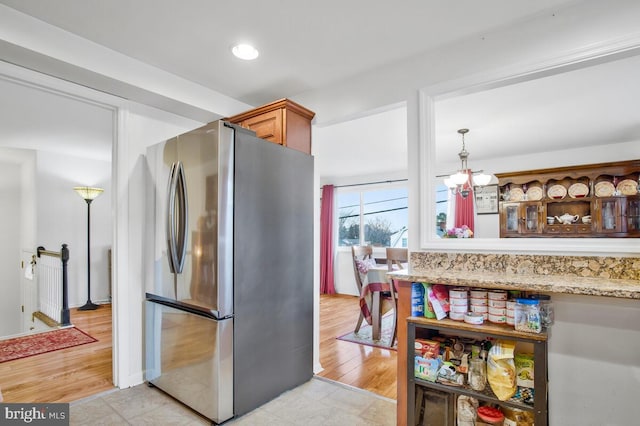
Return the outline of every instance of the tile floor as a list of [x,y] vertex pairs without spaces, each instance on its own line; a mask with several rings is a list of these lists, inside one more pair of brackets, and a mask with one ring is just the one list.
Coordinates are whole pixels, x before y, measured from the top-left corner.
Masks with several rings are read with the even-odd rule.
[[[279,426],[302,425],[306,426],[355,425],[379,426],[396,425],[396,402],[372,393],[317,377],[304,384],[281,395],[268,403],[241,417],[225,423],[225,425],[248,426],[275,425]],[[142,384],[132,388],[112,391],[74,402],[70,404],[70,425],[206,425],[210,422],[157,389]]]

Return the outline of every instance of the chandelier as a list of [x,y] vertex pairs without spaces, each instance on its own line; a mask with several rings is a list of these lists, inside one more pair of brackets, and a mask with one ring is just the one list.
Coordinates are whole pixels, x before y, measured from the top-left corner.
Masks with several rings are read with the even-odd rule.
[[492,176],[483,173],[483,171],[475,172],[472,171],[468,168],[467,161],[469,154],[465,146],[465,134],[469,132],[469,129],[459,129],[457,132],[462,136],[462,150],[458,153],[461,163],[461,168],[454,174],[450,175],[446,178],[444,180],[445,185],[451,190],[452,194],[459,193],[464,199],[468,196],[471,190],[471,182],[476,186],[486,186],[491,180]]

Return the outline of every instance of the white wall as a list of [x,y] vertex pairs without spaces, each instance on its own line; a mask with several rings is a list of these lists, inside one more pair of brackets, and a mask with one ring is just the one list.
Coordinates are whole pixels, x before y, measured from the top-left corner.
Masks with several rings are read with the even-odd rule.
[[118,131],[116,147],[114,154],[114,184],[113,199],[117,201],[113,214],[116,225],[113,236],[117,249],[114,272],[117,278],[117,285],[114,289],[115,302],[114,309],[114,345],[118,354],[114,369],[114,380],[119,387],[135,386],[143,381],[144,331],[144,309],[143,311],[145,272],[143,262],[145,246],[143,233],[145,221],[144,210],[145,169],[143,156],[147,147],[198,127],[204,124],[153,108],[130,102],[123,104],[118,115]]
[[21,275],[23,271],[20,262],[23,250],[31,253],[35,251],[35,239],[36,227],[35,218],[36,212],[35,175],[36,151],[7,148],[0,148],[0,156],[2,163],[0,170],[0,219],[0,233],[3,237],[2,254],[0,258],[0,264],[4,273],[0,281],[0,291],[6,296],[1,300],[0,319],[0,336],[6,336],[20,333],[24,331],[21,319],[22,315],[20,308],[21,303],[25,303],[26,307],[30,306],[29,301],[23,301],[22,297],[24,282]]
[[352,263],[352,258],[351,251],[344,248],[337,248],[336,251],[334,261],[334,285],[336,293],[357,296],[359,296],[355,279]]
[[37,245],[53,251],[60,251],[62,244],[68,244],[70,255],[68,266],[69,290],[69,307],[82,306],[87,300],[87,204],[72,188],[76,186],[96,186],[104,189],[104,193],[91,203],[91,298],[94,303],[109,302],[108,261],[107,251],[111,246],[112,228],[111,205],[111,162],[75,157],[40,150],[37,154]]
[[0,294],[4,295],[0,299],[0,336],[6,336],[21,333],[21,277],[20,260],[21,256],[20,243],[20,226],[16,225],[21,223],[21,168],[20,164],[0,161],[0,233],[2,240],[0,247]]
[[406,108],[403,104],[388,107],[381,111],[373,111],[369,115],[351,120],[324,126],[313,126],[313,142],[316,165],[322,184],[344,184],[344,179],[362,182],[390,179],[398,173],[403,173],[406,179],[407,161],[407,131]]
[[412,100],[418,89],[439,83],[469,76],[491,69],[504,69],[517,65],[535,63],[569,53],[578,54],[588,48],[596,48],[606,43],[618,43],[622,45],[630,35],[637,33],[637,21],[640,14],[640,3],[633,0],[617,0],[614,7],[606,3],[594,0],[569,3],[566,8],[557,8],[553,14],[542,14],[527,22],[522,22],[516,27],[506,27],[489,34],[483,34],[460,40],[438,49],[427,51],[420,55],[367,72],[325,88],[298,94],[292,98],[316,112],[315,124],[319,125],[344,120],[378,108]]
[[601,297],[569,295],[554,295],[552,298],[556,314],[556,323],[552,326],[549,344],[549,405],[551,425],[580,425],[589,426],[637,424],[640,417],[640,405],[637,400],[640,387],[640,304],[637,300],[630,300]]

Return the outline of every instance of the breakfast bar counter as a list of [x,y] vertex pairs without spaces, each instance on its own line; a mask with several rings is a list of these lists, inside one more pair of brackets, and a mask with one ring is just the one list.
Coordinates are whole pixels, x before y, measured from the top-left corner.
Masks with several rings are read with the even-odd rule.
[[640,299],[640,280],[591,277],[578,277],[574,276],[518,274],[509,273],[456,271],[436,269],[425,271],[416,271],[406,270],[390,273],[389,277],[401,281],[435,283],[465,287],[477,287],[497,289],[529,291],[548,293],[559,293],[614,297],[634,299]]

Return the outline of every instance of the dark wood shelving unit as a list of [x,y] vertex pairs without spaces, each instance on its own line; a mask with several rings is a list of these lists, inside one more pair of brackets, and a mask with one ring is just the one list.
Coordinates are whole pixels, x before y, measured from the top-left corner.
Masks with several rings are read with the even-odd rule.
[[[448,319],[438,320],[419,317],[408,317],[407,322],[407,387],[407,425],[416,425],[416,417],[419,411],[416,405],[416,393],[435,391],[434,396],[442,401],[441,413],[445,419],[445,426],[456,426],[456,401],[458,396],[463,395],[470,396],[481,401],[533,412],[536,426],[548,426],[548,371],[547,333],[527,333],[515,330],[512,326],[488,323],[481,325],[473,325]],[[420,379],[414,376],[415,354],[413,350],[418,330],[425,330],[429,334],[433,332],[462,337],[505,339],[529,343],[533,345],[534,363],[534,404],[529,404],[513,399],[505,401],[499,400],[492,391],[488,383],[486,388],[482,391],[476,391],[466,386],[454,386]]]

